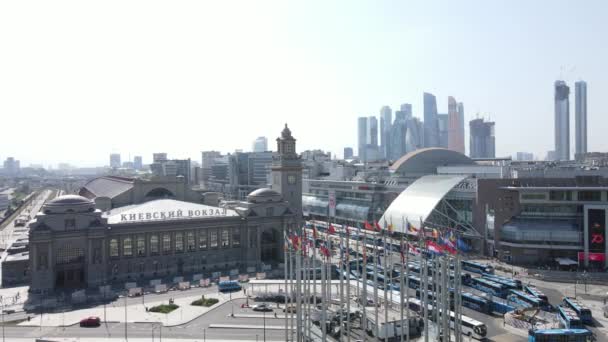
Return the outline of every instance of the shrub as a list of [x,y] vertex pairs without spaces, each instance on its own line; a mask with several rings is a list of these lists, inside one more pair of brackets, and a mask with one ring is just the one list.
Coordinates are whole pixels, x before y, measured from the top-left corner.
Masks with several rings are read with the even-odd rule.
[[191,305],[196,306],[202,306],[209,307],[219,302],[219,300],[215,298],[204,298],[204,297],[201,299],[199,299],[192,302]]
[[177,309],[179,306],[175,304],[160,304],[162,305],[155,306],[149,309],[151,310],[148,311],[162,313],[167,314]]

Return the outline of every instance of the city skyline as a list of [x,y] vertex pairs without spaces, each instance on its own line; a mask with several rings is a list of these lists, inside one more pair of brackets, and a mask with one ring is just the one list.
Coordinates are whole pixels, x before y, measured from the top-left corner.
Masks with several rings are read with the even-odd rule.
[[[321,148],[341,156],[343,147],[357,144],[355,117],[376,115],[383,104],[396,109],[402,103],[412,103],[414,116],[423,119],[422,92],[435,94],[438,113],[448,113],[446,97],[453,96],[466,105],[465,123],[475,118],[478,113],[496,123],[496,156],[508,156],[524,150],[541,157],[554,148],[553,130],[540,129],[554,122],[553,81],[563,79],[569,85],[582,78],[590,85],[587,105],[588,151],[607,151],[608,145],[600,136],[608,121],[601,111],[599,94],[608,90],[608,76],[602,62],[608,57],[608,48],[588,38],[608,29],[602,16],[608,5],[597,0],[581,6],[567,2],[483,4],[467,1],[457,4],[441,2],[410,4],[383,2],[376,4],[347,3],[288,5],[277,2],[265,4],[241,4],[238,12],[228,4],[187,4],[177,9],[134,2],[117,11],[85,4],[54,6],[41,2],[37,13],[21,3],[2,4],[0,30],[17,33],[0,37],[8,53],[1,55],[0,105],[5,127],[24,127],[34,136],[47,136],[49,127],[57,130],[41,149],[37,139],[21,139],[22,129],[7,130],[0,138],[3,148],[0,159],[12,156],[22,161],[22,165],[68,163],[81,166],[105,165],[110,152],[144,156],[146,162],[153,151],[163,151],[180,158],[195,158],[201,151],[246,149],[258,135],[274,139],[274,131],[286,122],[302,132],[298,138],[301,150]],[[73,144],[85,131],[87,137],[105,136],[105,143]],[[444,51],[463,51],[446,59]],[[538,12],[547,18],[542,25],[537,22]],[[571,129],[570,154],[574,156],[574,142]],[[314,17],[317,24],[311,27],[306,17]],[[138,16],[143,5],[149,16]],[[243,58],[242,50],[253,52]],[[377,56],[377,51],[391,52]],[[456,15],[464,20],[452,21]]]

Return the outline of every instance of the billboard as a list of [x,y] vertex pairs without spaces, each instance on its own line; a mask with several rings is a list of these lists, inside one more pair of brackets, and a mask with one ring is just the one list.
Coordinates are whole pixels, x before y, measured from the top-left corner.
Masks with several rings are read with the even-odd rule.
[[606,253],[605,249],[606,243],[605,239],[606,237],[606,230],[605,223],[606,215],[604,209],[588,209],[588,225],[587,230],[589,238],[589,251],[599,253]]

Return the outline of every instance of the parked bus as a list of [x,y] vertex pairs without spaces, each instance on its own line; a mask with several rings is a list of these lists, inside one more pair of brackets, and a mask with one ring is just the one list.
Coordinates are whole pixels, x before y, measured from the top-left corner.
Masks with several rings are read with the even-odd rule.
[[[461,328],[462,334],[473,337],[480,340],[486,337],[487,331],[487,326],[483,323],[475,320],[465,315],[461,315],[461,321],[462,323]],[[409,298],[409,308],[414,311],[422,315],[422,303],[419,299]],[[454,327],[455,315],[453,311],[449,311],[450,317],[450,326],[452,330]],[[428,315],[432,319],[434,318],[433,311],[433,305],[427,304]]]
[[564,328],[569,329],[583,328],[583,324],[581,320],[574,310],[564,306],[559,305],[561,306],[557,306],[558,312],[558,317],[560,321]]
[[543,307],[549,310],[551,307],[548,300],[548,297],[534,286],[530,285],[524,287],[524,291],[541,300],[542,304]]
[[503,277],[498,278],[490,276],[484,275],[482,277],[484,278],[503,285],[508,289],[519,290],[521,290],[521,287],[518,287],[517,283],[513,282],[514,281],[507,280]]
[[580,318],[584,325],[585,324],[592,325],[593,323],[592,315],[591,310],[580,302],[573,298],[565,297],[563,301],[564,306],[568,307],[575,311]]
[[218,290],[221,292],[227,292],[240,291],[242,288],[240,284],[236,281],[220,281],[218,284]]
[[481,312],[487,314],[491,314],[491,302],[487,299],[473,294],[468,292],[462,292],[461,295],[461,299],[462,305],[473,310]]
[[498,297],[505,298],[508,293],[508,289],[504,285],[482,278],[471,278],[469,286],[477,289],[483,292],[491,294]]
[[494,270],[493,266],[476,262],[463,260],[461,263],[463,269],[470,272],[482,274],[485,273],[490,274],[494,274]]
[[523,288],[521,280],[513,278],[506,277],[493,274],[483,273],[482,276],[491,280],[497,281],[493,279],[501,280],[506,282],[515,283],[516,289],[518,290],[522,290]]
[[508,299],[514,302],[527,307],[542,308],[542,301],[539,299],[529,294],[522,291],[515,290],[511,290]]
[[528,333],[528,342],[565,342],[563,341],[572,342],[590,342],[594,340],[593,334],[589,330],[585,329],[556,329],[538,330],[534,330],[530,329]]

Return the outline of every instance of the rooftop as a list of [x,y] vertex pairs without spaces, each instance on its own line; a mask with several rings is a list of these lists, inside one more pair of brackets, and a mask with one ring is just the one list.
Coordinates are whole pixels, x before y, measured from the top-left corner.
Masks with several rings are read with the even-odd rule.
[[170,199],[161,199],[133,205],[113,209],[103,214],[104,217],[108,218],[108,224],[139,223],[146,222],[180,220],[201,220],[222,217],[237,217],[240,215],[234,210],[187,202]]

